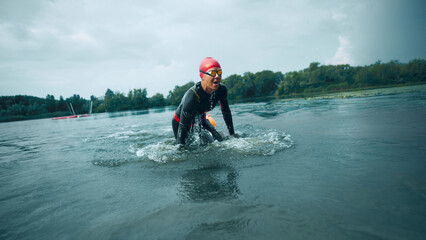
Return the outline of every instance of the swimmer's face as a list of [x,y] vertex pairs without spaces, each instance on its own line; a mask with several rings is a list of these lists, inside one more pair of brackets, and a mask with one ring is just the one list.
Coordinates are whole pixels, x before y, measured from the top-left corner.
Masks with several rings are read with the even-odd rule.
[[[203,89],[208,93],[211,94],[211,93],[219,88],[219,86],[221,79],[221,68],[217,67],[214,67],[205,72],[209,74],[203,74],[202,81],[203,85]],[[220,72],[220,76],[219,74]]]

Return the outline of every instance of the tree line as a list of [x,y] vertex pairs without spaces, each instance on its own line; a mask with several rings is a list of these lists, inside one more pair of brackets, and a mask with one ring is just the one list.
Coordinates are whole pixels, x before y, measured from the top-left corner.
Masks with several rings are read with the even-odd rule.
[[[426,61],[422,59],[415,59],[406,64],[394,60],[387,63],[377,62],[368,66],[332,65],[322,65],[317,62],[311,63],[307,69],[285,73],[266,70],[255,73],[247,72],[242,75],[234,74],[222,79],[222,83],[228,87],[228,97],[231,101],[267,97],[284,97],[307,94],[325,93],[357,89],[426,83]],[[126,94],[107,89],[105,95],[99,98],[91,96],[89,101],[76,94],[66,99],[61,96],[57,99],[52,95],[48,95],[44,98],[20,95],[0,97],[0,122],[70,115],[69,105],[71,103],[76,114],[83,114],[89,112],[90,102],[92,100],[94,113],[134,110],[138,110],[179,104],[184,94],[195,83],[191,81],[181,86],[175,86],[166,97],[159,93],[147,98],[147,89],[132,89]]]
[[391,61],[388,63],[381,63],[380,61],[368,66],[361,66],[353,67],[349,65],[321,65],[317,62],[311,63],[308,68],[298,71],[294,71],[283,74],[280,72],[274,72],[266,70],[256,73],[247,72],[242,75],[231,75],[222,81],[228,88],[228,98],[232,100],[273,96],[278,97],[282,97],[307,94],[326,93],[349,90],[412,84],[421,84],[426,83],[426,61],[423,59],[415,59],[406,64],[401,63],[397,61]]
[[158,93],[148,99],[146,89],[134,89],[129,91],[127,95],[119,92],[114,92],[110,89],[108,89],[103,97],[99,98],[92,95],[89,101],[75,94],[65,100],[61,95],[57,101],[54,96],[48,94],[45,99],[31,96],[20,95],[14,96],[4,96],[0,97],[0,122],[35,119],[42,118],[64,116],[72,114],[72,109],[76,115],[88,113],[92,104],[92,112],[95,113],[145,109],[155,107],[166,106],[166,100],[162,94]]

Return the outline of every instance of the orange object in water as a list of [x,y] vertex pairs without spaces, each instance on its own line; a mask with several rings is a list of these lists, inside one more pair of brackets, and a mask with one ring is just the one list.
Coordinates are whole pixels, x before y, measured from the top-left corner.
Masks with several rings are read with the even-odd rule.
[[206,116],[206,120],[207,118],[213,126],[216,127],[216,123],[214,119],[212,118],[210,114]]

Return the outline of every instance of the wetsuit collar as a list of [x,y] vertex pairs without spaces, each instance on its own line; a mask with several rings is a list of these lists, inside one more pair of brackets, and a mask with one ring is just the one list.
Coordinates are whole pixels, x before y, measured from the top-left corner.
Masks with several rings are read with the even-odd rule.
[[198,88],[199,87],[202,91],[203,93],[209,96],[210,96],[217,90],[213,90],[212,93],[207,93],[204,89],[202,85],[202,82],[201,81],[196,84]]

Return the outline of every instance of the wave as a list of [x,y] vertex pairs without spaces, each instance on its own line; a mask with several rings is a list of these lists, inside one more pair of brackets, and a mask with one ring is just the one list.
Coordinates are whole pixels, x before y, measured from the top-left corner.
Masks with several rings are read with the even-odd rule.
[[233,138],[226,136],[223,142],[216,141],[209,143],[200,138],[198,134],[193,134],[191,142],[184,151],[178,150],[171,129],[166,127],[160,128],[154,128],[150,130],[136,130],[122,129],[115,133],[111,133],[107,134],[103,137],[98,137],[84,140],[97,145],[92,162],[95,165],[112,167],[133,162],[144,162],[165,163],[192,160],[205,159],[231,159],[240,158],[248,156],[270,156],[280,151],[290,148],[293,144],[290,134],[273,129],[268,129],[256,127],[249,125],[237,126],[242,131],[237,131],[238,138]]
[[274,129],[270,129],[256,128],[250,125],[240,126],[239,129],[245,129],[241,131],[237,131],[238,138],[228,138],[222,142],[215,141],[209,144],[204,141],[197,135],[190,145],[188,146],[187,150],[179,151],[174,143],[174,139],[168,139],[165,141],[154,143],[135,150],[137,156],[144,160],[148,160],[160,163],[164,163],[176,161],[180,161],[194,159],[223,158],[235,158],[238,156],[268,156],[273,155],[277,152],[290,148],[294,143],[291,139],[291,135],[279,131]]

